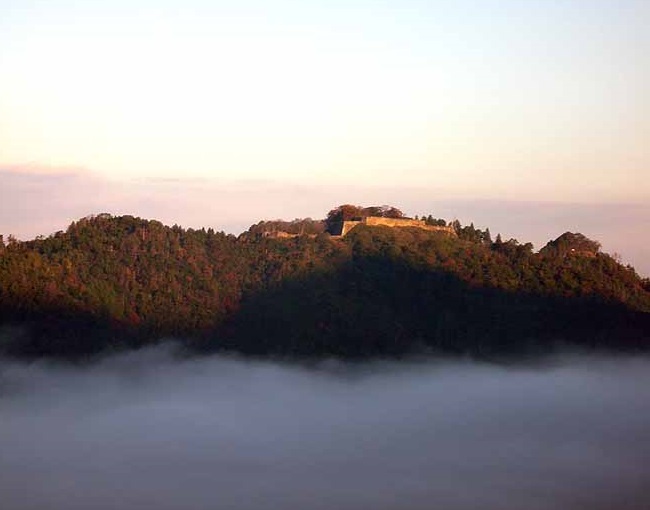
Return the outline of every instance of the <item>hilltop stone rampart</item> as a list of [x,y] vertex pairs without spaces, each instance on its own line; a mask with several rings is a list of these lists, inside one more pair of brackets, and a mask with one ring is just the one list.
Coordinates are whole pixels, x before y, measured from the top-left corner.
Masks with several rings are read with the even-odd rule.
[[418,228],[424,230],[442,232],[455,236],[457,235],[452,226],[439,226],[427,225],[424,220],[404,218],[396,218],[376,217],[370,216],[359,220],[345,221],[342,223],[341,236],[344,236],[357,226],[361,224],[369,226],[382,226],[394,228]]

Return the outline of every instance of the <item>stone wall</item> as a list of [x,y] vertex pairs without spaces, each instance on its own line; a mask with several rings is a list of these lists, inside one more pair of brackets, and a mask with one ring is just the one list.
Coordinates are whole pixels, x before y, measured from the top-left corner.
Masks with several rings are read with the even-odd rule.
[[362,223],[362,221],[344,221],[342,225],[341,236],[345,236],[348,232],[358,225]]
[[377,226],[400,227],[424,227],[425,225],[424,220],[420,220],[397,218],[371,217],[363,218],[363,223],[369,226]]
[[424,226],[420,227],[428,231],[433,231],[442,232],[452,236],[457,237],[457,234],[455,230],[452,226],[441,226],[427,225],[425,224]]
[[342,227],[340,236],[344,236],[359,224],[364,224],[370,226],[383,226],[395,228],[417,228],[429,231],[443,232],[447,234],[455,236],[457,235],[452,226],[438,226],[426,225],[425,220],[420,220],[399,218],[367,217],[357,221],[344,221]]

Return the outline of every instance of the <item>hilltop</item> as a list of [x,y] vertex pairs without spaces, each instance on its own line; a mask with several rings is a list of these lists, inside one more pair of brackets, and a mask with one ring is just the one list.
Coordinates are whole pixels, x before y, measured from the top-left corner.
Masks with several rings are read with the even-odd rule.
[[[600,250],[600,245],[578,233],[564,233],[536,253],[530,243],[492,238],[490,232],[428,216],[387,226],[358,219],[371,217],[405,219],[397,208],[364,208],[346,205],[333,209],[325,219],[260,222],[238,237],[207,229],[186,229],[130,216],[98,215],[77,220],[66,229],[46,238],[0,244],[0,350],[8,355],[82,357],[105,351],[138,347],[172,336],[181,339],[189,348],[203,351],[224,350],[263,355],[368,357],[405,354],[424,351],[487,357],[549,352],[561,344],[618,350],[647,350],[650,345],[650,283]],[[337,222],[359,221],[344,237],[330,235]],[[437,230],[420,226],[444,227]]]

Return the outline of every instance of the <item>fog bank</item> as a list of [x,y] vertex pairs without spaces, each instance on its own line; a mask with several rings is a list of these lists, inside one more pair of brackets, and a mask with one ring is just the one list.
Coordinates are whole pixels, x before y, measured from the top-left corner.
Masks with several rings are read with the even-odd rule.
[[108,358],[94,365],[81,367],[0,362],[0,491],[3,509],[31,509],[278,509],[445,509],[546,510],[550,508],[639,509],[650,508],[650,358],[565,357],[539,366],[502,367],[460,362],[377,363],[356,365],[328,362],[312,367],[221,357],[179,359],[169,346]]

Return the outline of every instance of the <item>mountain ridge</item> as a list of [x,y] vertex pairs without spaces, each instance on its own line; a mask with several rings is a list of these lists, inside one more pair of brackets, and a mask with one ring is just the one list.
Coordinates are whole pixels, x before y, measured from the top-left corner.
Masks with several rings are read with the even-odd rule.
[[[22,336],[4,335],[0,348],[7,355],[81,357],[108,350],[139,347],[173,335],[193,349],[234,351],[263,355],[270,354],[356,357],[399,355],[421,349],[451,354],[490,355],[547,351],[562,343],[609,349],[647,349],[650,344],[650,284],[600,249],[598,243],[578,234],[565,233],[535,253],[531,244],[491,239],[490,232],[450,222],[458,237],[414,228],[358,225],[340,240],[315,227],[322,220],[298,220],[303,235],[279,238],[268,237],[262,221],[237,237],[208,229],[185,229],[131,216],[101,214],[73,222],[66,231],[28,241],[12,241],[0,248],[0,325],[23,328]],[[428,216],[430,224],[445,222]]]

